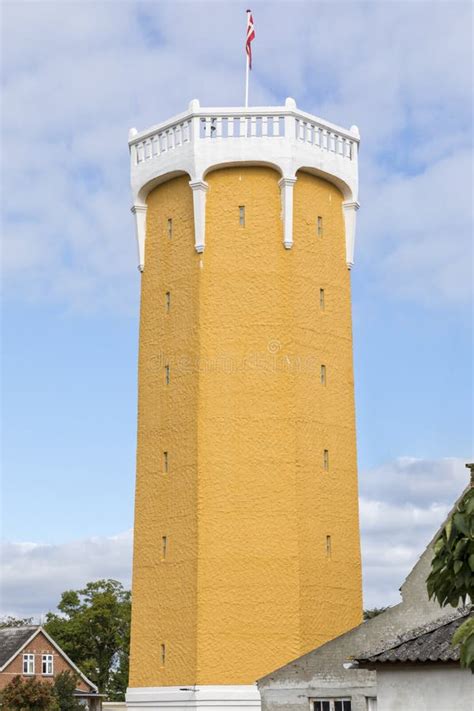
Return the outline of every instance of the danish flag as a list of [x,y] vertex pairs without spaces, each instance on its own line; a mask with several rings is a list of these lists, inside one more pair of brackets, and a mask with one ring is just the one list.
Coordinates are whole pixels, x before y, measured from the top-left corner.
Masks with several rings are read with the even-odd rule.
[[251,43],[255,38],[255,29],[252,15],[251,10],[247,10],[247,23],[246,46],[246,51],[248,58],[248,65],[250,70],[252,67],[252,52]]

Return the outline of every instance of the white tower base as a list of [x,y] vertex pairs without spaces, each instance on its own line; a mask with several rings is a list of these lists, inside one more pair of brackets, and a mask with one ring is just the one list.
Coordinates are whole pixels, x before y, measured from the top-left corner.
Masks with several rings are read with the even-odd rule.
[[261,700],[257,685],[222,685],[206,686],[200,685],[192,687],[156,687],[128,688],[126,698],[128,711],[138,711],[145,709],[184,711],[190,709],[201,709],[201,711],[215,711],[227,709],[261,709]]

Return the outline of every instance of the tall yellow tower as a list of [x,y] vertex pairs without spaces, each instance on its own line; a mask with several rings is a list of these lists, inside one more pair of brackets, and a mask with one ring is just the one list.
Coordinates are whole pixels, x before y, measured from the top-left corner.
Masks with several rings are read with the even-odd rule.
[[357,206],[357,128],[343,129],[299,110],[291,98],[283,106],[246,109],[201,108],[195,99],[188,111],[143,133],[130,132],[133,203],[142,275],[139,371],[138,438],[130,685],[127,696],[128,708],[259,708],[256,679],[361,622],[361,583],[352,353],[350,278]]

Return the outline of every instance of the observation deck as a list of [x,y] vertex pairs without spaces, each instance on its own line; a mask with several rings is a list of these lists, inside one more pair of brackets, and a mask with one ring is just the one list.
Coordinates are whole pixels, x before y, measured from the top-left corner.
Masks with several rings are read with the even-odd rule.
[[205,248],[205,208],[207,187],[206,176],[211,170],[238,165],[259,165],[273,167],[281,176],[279,183],[282,197],[283,245],[287,250],[293,247],[293,187],[297,179],[297,170],[303,170],[323,178],[336,185],[342,193],[346,236],[346,260],[349,268],[353,266],[356,213],[358,206],[358,160],[359,132],[356,126],[345,129],[300,110],[293,99],[287,98],[284,106],[237,108],[201,108],[198,100],[191,101],[187,111],[140,133],[132,128],[129,133],[129,144],[131,163],[132,211],[135,215],[139,257],[139,270],[143,271],[145,262],[146,216],[146,199],[149,192],[157,185],[179,175],[189,175],[193,197],[195,237],[195,250],[202,253]]

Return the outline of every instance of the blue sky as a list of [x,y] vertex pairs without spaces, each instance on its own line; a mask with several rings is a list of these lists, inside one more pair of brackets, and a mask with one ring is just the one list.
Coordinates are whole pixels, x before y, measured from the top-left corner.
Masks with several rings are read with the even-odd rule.
[[[106,574],[129,580],[136,422],[136,375],[139,278],[130,205],[127,137],[130,126],[143,129],[185,109],[194,96],[204,105],[240,105],[243,91],[245,4],[238,2],[7,3],[3,7],[4,120],[3,125],[3,385],[2,472],[4,559],[7,570],[3,610],[37,614],[54,605],[60,590]],[[395,602],[398,585],[468,479],[463,463],[473,457],[471,112],[472,8],[468,2],[253,2],[256,31],[250,101],[255,105],[284,103],[285,96],[293,96],[301,108],[344,126],[358,124],[362,138],[360,160],[361,195],[356,242],[356,264],[352,274],[357,418],[366,603]],[[34,602],[29,594],[33,582],[39,593]],[[396,551],[390,562],[385,550]]]

